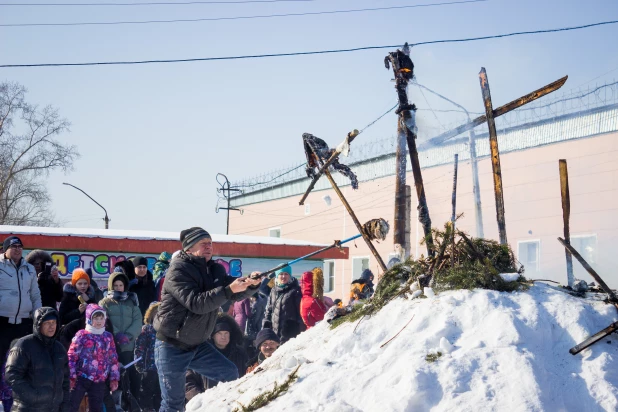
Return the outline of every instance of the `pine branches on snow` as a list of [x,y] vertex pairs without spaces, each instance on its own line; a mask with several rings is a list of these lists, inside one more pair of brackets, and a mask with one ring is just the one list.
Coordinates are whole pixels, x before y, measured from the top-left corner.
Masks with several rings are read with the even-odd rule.
[[249,404],[245,406],[239,402],[240,408],[236,408],[233,412],[249,412],[257,410],[265,406],[276,399],[287,391],[291,385],[293,383],[299,378],[297,373],[301,365],[298,365],[295,370],[290,373],[284,382],[280,386],[276,381],[272,390],[268,390],[253,398]]

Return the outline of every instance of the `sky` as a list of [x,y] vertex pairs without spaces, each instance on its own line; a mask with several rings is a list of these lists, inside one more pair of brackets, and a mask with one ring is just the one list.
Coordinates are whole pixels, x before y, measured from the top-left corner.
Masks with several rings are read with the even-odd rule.
[[[233,182],[257,176],[276,169],[287,169],[304,161],[301,134],[307,131],[336,146],[351,129],[363,127],[397,103],[391,71],[385,69],[383,60],[390,48],[349,53],[255,59],[147,65],[31,68],[0,68],[0,81],[18,82],[28,88],[28,102],[55,106],[71,123],[70,132],[59,137],[62,142],[77,145],[81,156],[70,173],[52,172],[47,180],[54,213],[64,227],[103,227],[103,212],[89,198],[62,183],[67,182],[83,189],[106,208],[111,219],[110,228],[173,231],[199,225],[214,233],[226,233],[226,211],[217,212],[216,173],[224,173]],[[484,2],[337,14],[157,24],[20,27],[0,27],[0,64],[13,64],[168,59],[264,54],[401,44],[572,26],[618,19],[618,2],[611,0],[523,0],[519,1],[491,0]],[[483,111],[478,75],[481,66],[487,70],[495,108],[568,74],[564,92],[590,87],[618,77],[618,24],[575,31],[523,36],[464,43],[438,44],[411,48],[417,81],[447,96],[472,111]],[[439,3],[434,0],[403,1],[317,0],[313,1],[240,4],[210,4],[107,7],[29,6],[0,6],[0,24],[167,20],[296,13]],[[418,122],[426,135],[433,135],[465,119],[426,109],[453,109],[449,104],[411,86],[409,99],[419,107]],[[390,113],[361,135],[359,144],[391,137],[396,132],[396,116]],[[60,2],[53,0],[38,0],[38,4]],[[0,3],[26,3],[13,0]]]

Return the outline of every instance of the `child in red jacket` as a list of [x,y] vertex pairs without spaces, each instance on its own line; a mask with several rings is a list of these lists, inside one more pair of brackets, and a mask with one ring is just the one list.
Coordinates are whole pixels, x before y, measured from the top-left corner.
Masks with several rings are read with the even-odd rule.
[[300,312],[302,318],[308,329],[324,318],[324,316],[332,304],[332,300],[328,299],[328,304],[323,295],[323,288],[324,282],[322,269],[315,267],[312,272],[304,272],[301,278],[301,289],[302,295]]

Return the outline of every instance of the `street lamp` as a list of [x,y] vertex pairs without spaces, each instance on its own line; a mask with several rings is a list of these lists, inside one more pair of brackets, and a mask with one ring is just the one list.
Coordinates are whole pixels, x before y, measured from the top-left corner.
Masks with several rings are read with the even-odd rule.
[[106,209],[83,190],[71,184],[63,182],[63,186],[64,185],[70,186],[80,191],[95,203],[104,210],[105,214],[105,216],[103,220],[105,221],[105,229],[109,229],[109,222],[110,220],[107,214],[107,213]]
[[[470,129],[469,134],[469,147],[472,173],[473,187],[473,191],[475,202],[476,229],[477,237],[482,238],[484,237],[483,223],[482,214],[480,194],[479,181],[475,141],[476,139],[473,129]],[[422,89],[424,89],[431,93],[463,110],[465,113],[469,122],[471,121],[468,110],[463,106],[427,87],[418,83],[412,83]]]

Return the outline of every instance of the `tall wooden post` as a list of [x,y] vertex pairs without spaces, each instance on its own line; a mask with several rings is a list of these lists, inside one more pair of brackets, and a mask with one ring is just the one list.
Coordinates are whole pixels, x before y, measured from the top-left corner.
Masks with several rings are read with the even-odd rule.
[[[559,166],[561,194],[563,216],[564,238],[565,243],[570,244],[570,198],[567,163],[566,159],[559,159]],[[568,249],[565,249],[566,264],[567,270],[567,276],[568,286],[573,286],[575,280],[573,270],[572,256]]]
[[479,73],[479,77],[485,109],[487,122],[489,131],[490,148],[492,164],[496,210],[500,244],[508,244],[506,232],[505,215],[503,189],[497,133],[495,124],[489,84],[485,68],[483,67]]
[[452,246],[451,261],[451,266],[454,266],[455,244],[455,236],[456,214],[456,199],[457,187],[458,165],[458,154],[454,154],[454,171],[453,178],[452,201],[452,206],[451,227],[452,231],[451,232],[451,242]]
[[402,49],[388,54],[384,60],[386,68],[392,67],[395,78],[395,86],[397,93],[399,102],[399,106],[396,112],[399,116],[398,130],[403,131],[407,142],[418,201],[419,219],[423,227],[428,255],[433,257],[434,253],[433,236],[431,230],[431,221],[429,215],[421,170],[416,143],[416,134],[417,130],[415,118],[416,107],[408,102],[407,87],[409,82],[413,77],[413,71],[414,65],[409,56],[410,52],[407,42]]
[[405,127],[399,123],[397,129],[396,163],[395,186],[395,199],[394,222],[394,240],[395,250],[399,244],[402,249],[406,250],[405,239],[406,220],[410,218],[406,214],[406,168],[407,164],[406,153],[406,140]]

